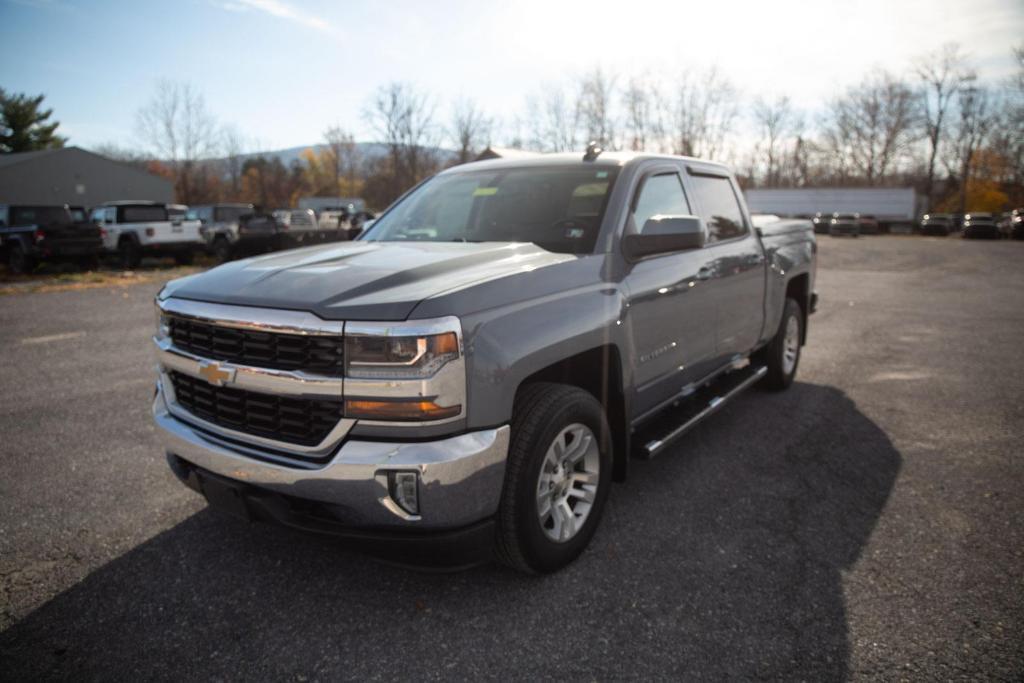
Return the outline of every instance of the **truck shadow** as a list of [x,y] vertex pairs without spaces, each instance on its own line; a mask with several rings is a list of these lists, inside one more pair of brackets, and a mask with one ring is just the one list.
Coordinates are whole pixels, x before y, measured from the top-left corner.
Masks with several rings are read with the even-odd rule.
[[376,563],[334,542],[265,525],[250,525],[205,509],[97,570],[0,635],[0,666],[11,681],[32,678],[331,678],[398,677],[636,677],[837,679],[848,677],[849,640],[842,576],[860,557],[894,485],[902,460],[885,433],[836,388],[798,383],[786,394],[748,393],[655,462],[634,462],[629,482],[613,490],[603,523],[590,549],[574,565],[553,576],[531,579],[491,565],[456,574],[426,574]]

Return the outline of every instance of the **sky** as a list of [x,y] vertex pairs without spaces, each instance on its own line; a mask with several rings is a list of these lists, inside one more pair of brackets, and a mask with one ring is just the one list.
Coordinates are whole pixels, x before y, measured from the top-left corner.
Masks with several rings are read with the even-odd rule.
[[390,81],[407,81],[433,97],[442,120],[455,98],[471,98],[492,115],[508,120],[524,109],[526,96],[562,86],[596,65],[621,75],[649,72],[668,75],[692,68],[715,66],[735,83],[743,99],[786,94],[808,113],[876,67],[907,73],[914,57],[952,41],[962,44],[983,79],[996,81],[1014,72],[1013,47],[1024,45],[1024,0],[700,0],[606,2],[602,0],[447,1],[191,0],[82,1],[68,0],[0,0],[0,87],[12,92],[43,93],[70,144],[89,147],[107,144],[140,148],[135,125],[137,110],[152,98],[160,78],[189,83],[200,91],[217,121],[234,124],[255,149],[276,149],[317,143],[326,127],[339,124],[364,142],[374,138],[363,112],[375,89]]

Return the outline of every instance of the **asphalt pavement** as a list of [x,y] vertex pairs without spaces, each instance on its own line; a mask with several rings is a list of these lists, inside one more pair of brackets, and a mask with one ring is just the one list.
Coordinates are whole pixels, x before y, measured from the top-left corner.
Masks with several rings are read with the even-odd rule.
[[0,295],[0,677],[7,680],[52,679],[607,679],[1021,679],[1024,667],[1024,243],[914,237],[822,238],[820,250],[819,311],[813,318],[796,385],[782,394],[751,390],[654,461],[634,461],[629,481],[615,486],[594,543],[577,562],[555,575],[529,578],[492,565],[453,574],[432,574],[381,564],[332,540],[223,516],[172,478],[148,416],[153,387],[152,329],[154,285]]

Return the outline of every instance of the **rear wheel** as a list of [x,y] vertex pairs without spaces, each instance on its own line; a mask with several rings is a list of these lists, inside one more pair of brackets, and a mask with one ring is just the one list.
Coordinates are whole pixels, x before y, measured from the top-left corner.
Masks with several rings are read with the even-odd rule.
[[129,238],[121,240],[118,246],[118,250],[120,265],[125,269],[135,269],[140,265],[142,256],[141,249],[136,241]]
[[804,318],[803,312],[796,300],[788,298],[785,303],[782,319],[775,335],[767,346],[758,351],[754,360],[768,369],[762,384],[765,388],[777,391],[786,389],[792,384],[799,364],[803,334]]
[[31,272],[35,266],[35,262],[24,250],[19,244],[12,244],[8,250],[8,267],[11,272],[15,274],[26,274]]
[[515,569],[529,573],[543,573],[555,571],[574,560],[588,545],[597,527],[610,487],[612,464],[612,454],[608,428],[602,407],[592,395],[578,388],[559,384],[539,383],[526,386],[517,398],[512,424],[512,440],[507,462],[505,484],[498,515],[497,551],[500,560]]
[[231,248],[229,243],[226,238],[222,236],[219,236],[214,240],[212,248],[215,259],[220,263],[225,263],[231,259]]

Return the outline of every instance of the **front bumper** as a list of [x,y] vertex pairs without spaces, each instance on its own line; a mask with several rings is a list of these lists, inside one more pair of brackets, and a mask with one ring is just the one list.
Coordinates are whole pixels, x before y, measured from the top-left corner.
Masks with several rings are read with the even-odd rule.
[[[509,439],[508,425],[432,441],[402,442],[367,441],[349,438],[343,441],[326,464],[313,466],[308,463],[280,464],[255,456],[259,446],[238,445],[203,428],[171,412],[160,384],[152,408],[165,451],[180,461],[214,475],[294,500],[312,503],[339,528],[404,531],[425,531],[463,528],[490,517],[497,511],[502,489]],[[387,472],[398,470],[419,472],[419,515],[409,515],[388,496]]]

